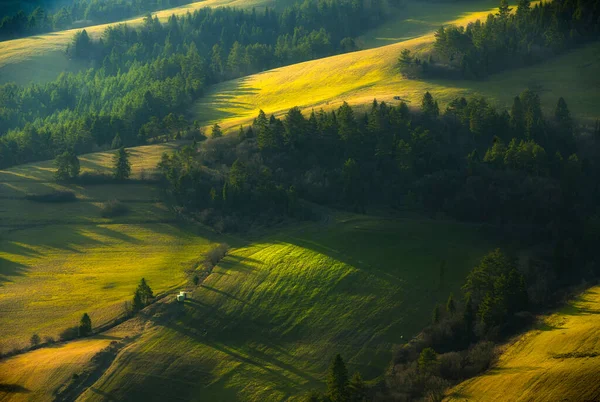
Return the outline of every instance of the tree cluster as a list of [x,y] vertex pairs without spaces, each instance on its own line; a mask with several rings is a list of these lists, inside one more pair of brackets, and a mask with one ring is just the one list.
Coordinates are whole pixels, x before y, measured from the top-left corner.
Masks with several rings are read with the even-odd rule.
[[181,17],[172,16],[165,25],[155,17],[147,16],[139,27],[121,25],[108,27],[99,41],[92,40],[85,30],[78,32],[68,50],[69,56],[89,63],[90,70],[62,75],[50,83],[19,86],[10,83],[0,86],[0,167],[52,158],[68,149],[78,154],[92,151],[96,146],[117,148],[198,134],[198,124],[190,125],[180,114],[203,93],[207,85],[274,67],[355,49],[352,38],[382,20],[387,7],[384,2],[376,1],[366,3],[344,0],[307,0],[303,3],[289,7],[280,12],[268,9],[263,12],[238,10],[229,8],[201,9]]
[[598,39],[600,32],[600,6],[596,0],[561,0],[536,3],[532,8],[529,0],[519,0],[515,12],[509,6],[507,0],[502,0],[497,14],[489,14],[485,22],[479,20],[464,27],[454,26],[441,27],[435,34],[435,42],[433,56],[428,60],[421,60],[411,55],[409,50],[404,50],[400,57],[400,67],[404,74],[409,76],[424,75],[470,78],[482,78],[491,73],[535,63],[587,42]]

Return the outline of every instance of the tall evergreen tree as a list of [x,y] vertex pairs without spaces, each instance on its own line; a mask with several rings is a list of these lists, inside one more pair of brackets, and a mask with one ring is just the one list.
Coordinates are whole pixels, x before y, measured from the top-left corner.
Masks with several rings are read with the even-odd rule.
[[332,402],[347,402],[349,398],[349,382],[347,369],[343,360],[340,354],[337,354],[330,365],[327,381],[328,390],[327,395]]
[[113,175],[115,179],[120,180],[124,180],[129,178],[131,173],[131,165],[129,161],[129,153],[122,146],[117,152],[113,158],[114,167],[113,170]]
[[80,337],[88,336],[92,331],[92,323],[90,318],[88,314],[84,313],[80,321],[78,328],[78,333]]

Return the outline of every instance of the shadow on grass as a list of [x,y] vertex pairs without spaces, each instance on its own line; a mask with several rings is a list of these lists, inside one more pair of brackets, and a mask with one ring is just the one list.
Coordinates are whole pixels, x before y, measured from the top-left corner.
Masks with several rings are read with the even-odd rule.
[[12,393],[18,393],[23,394],[32,392],[30,390],[20,385],[16,384],[10,384],[0,383],[0,392],[4,392],[9,394]]

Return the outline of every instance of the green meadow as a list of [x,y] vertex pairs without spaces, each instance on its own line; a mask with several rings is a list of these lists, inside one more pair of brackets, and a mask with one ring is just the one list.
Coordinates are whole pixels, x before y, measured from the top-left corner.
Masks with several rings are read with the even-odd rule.
[[[157,326],[122,354],[98,382],[83,395],[84,399],[94,400],[132,398],[169,397],[176,383],[178,397],[183,400],[278,400],[294,399],[311,389],[322,387],[326,368],[335,353],[342,353],[352,371],[358,370],[366,379],[373,380],[382,374],[395,348],[410,339],[428,322],[435,303],[443,301],[450,291],[457,291],[467,271],[493,246],[479,227],[424,219],[397,219],[337,214],[327,222],[299,225],[234,249],[214,270],[201,286],[193,290],[192,299],[151,320]],[[440,279],[440,267],[444,262],[444,274]]]

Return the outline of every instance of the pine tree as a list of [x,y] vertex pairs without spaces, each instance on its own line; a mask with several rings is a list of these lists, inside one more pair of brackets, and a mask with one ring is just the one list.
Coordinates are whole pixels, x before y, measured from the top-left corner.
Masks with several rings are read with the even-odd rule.
[[129,154],[122,146],[117,152],[113,158],[114,166],[114,170],[113,175],[115,179],[120,180],[124,180],[130,177],[131,170],[131,166],[129,160]]
[[146,306],[154,296],[152,290],[149,286],[145,280],[145,278],[142,278],[139,284],[137,289],[139,290],[142,303]]
[[86,336],[90,334],[92,330],[92,323],[90,318],[88,314],[84,313],[80,321],[78,329],[79,336],[82,337]]
[[456,310],[456,306],[454,300],[453,294],[451,293],[448,298],[446,305],[446,310],[451,316],[454,315],[454,314]]
[[423,96],[421,108],[424,115],[429,118],[435,118],[439,116],[439,109],[438,105],[436,101],[434,101],[433,96],[427,91]]
[[213,139],[222,137],[223,135],[222,131],[220,127],[217,123],[215,123],[212,128],[212,131],[211,136]]
[[350,402],[365,402],[367,399],[367,389],[365,384],[359,372],[355,372],[350,380],[349,386],[350,396]]
[[144,304],[142,298],[141,292],[137,288],[134,294],[132,305],[133,312],[137,312],[144,308]]
[[401,52],[399,59],[399,62],[401,66],[407,67],[413,64],[413,56],[411,55],[411,51],[408,49],[403,49]]
[[344,362],[340,354],[337,354],[331,364],[327,381],[328,390],[327,395],[332,402],[347,402],[349,398],[348,385],[349,387],[348,373]]

